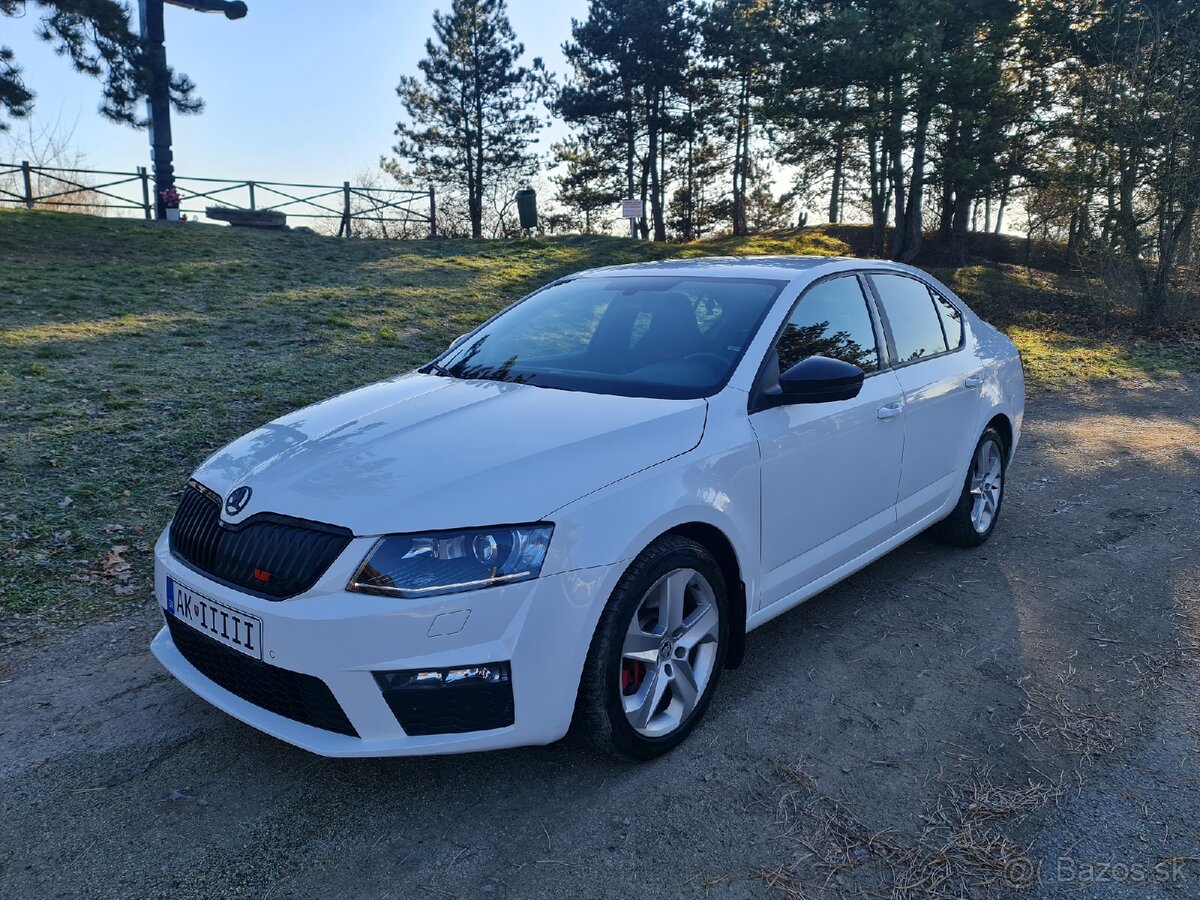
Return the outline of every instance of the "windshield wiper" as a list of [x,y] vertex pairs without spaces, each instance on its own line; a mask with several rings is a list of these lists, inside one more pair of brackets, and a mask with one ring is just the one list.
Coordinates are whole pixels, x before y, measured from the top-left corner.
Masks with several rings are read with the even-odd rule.
[[441,376],[453,378],[455,377],[450,370],[436,362],[431,362],[426,365],[425,369],[430,373]]

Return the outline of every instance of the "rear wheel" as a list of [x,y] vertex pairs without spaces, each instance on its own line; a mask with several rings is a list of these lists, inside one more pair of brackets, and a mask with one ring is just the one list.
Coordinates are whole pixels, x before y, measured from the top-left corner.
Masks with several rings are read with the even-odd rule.
[[997,430],[989,427],[982,435],[975,449],[958,503],[948,517],[933,528],[935,535],[949,544],[966,547],[979,546],[990,537],[996,526],[1003,501],[1007,459],[1007,453],[1003,439]]
[[698,723],[719,681],[728,642],[727,591],[719,566],[699,543],[670,535],[655,542],[637,558],[619,582],[599,622],[583,673],[577,719],[594,743],[608,752],[641,761],[661,755],[679,744]]

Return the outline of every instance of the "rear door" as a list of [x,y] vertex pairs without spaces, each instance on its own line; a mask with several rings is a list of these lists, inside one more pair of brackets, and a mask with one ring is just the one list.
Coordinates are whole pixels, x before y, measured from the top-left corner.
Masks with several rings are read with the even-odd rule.
[[963,466],[977,437],[981,364],[966,348],[962,312],[924,282],[908,274],[875,272],[869,275],[888,332],[895,373],[904,395],[905,441],[897,505],[897,529],[904,529],[940,508],[952,492],[956,495],[962,486]]
[[893,532],[904,435],[902,392],[895,374],[881,367],[881,332],[867,302],[864,283],[855,274],[821,280],[807,290],[797,303],[775,345],[778,362],[770,357],[765,365],[784,371],[803,359],[816,354],[853,363],[868,372],[860,394],[852,400],[780,406],[755,412],[750,417],[761,451],[762,569],[764,574],[759,607],[774,603],[887,539]]

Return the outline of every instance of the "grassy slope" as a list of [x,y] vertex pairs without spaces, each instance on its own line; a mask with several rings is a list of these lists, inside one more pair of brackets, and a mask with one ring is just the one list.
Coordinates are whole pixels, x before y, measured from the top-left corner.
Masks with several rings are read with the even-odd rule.
[[[5,313],[0,329],[0,612],[8,625],[23,617],[74,616],[144,600],[150,588],[151,543],[170,516],[185,475],[215,447],[288,410],[356,385],[403,371],[428,358],[457,335],[538,284],[580,268],[672,256],[742,253],[841,253],[846,245],[816,230],[681,246],[658,246],[602,236],[478,243],[346,241],[296,233],[259,233],[200,226],[175,227],[52,213],[0,211],[0,291]],[[1024,351],[1034,388],[1098,377],[1145,378],[1197,365],[1196,359],[1154,344],[1130,342],[1125,316],[1089,294],[1085,285],[1018,268],[976,268],[941,273],[977,310],[1010,330]]]

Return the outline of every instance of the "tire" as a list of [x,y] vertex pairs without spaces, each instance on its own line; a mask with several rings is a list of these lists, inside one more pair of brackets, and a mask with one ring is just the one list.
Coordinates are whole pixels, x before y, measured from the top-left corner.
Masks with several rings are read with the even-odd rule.
[[[996,429],[989,427],[981,436],[971,457],[962,492],[956,505],[949,515],[934,527],[933,535],[947,544],[963,547],[975,547],[983,544],[995,530],[1002,506],[1006,479],[1008,454],[1004,439]],[[984,515],[990,503],[990,514]]]
[[[719,566],[705,548],[691,539],[668,535],[654,542],[635,559],[618,583],[598,623],[584,667],[576,711],[576,726],[599,748],[618,757],[640,761],[658,757],[680,744],[699,722],[717,686],[724,665],[729,639],[729,606],[726,585]],[[664,601],[668,624],[662,623]]]

